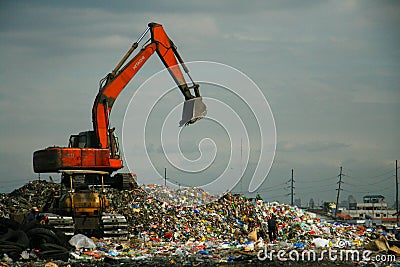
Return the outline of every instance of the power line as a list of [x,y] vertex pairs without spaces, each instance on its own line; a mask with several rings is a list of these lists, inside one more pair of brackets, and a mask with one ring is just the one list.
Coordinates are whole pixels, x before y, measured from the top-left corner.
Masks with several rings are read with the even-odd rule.
[[[332,187],[333,186],[337,184],[338,183],[335,183],[331,184],[318,186],[318,188]],[[301,187],[296,187],[296,189],[309,189],[312,187],[303,187],[299,186]]]
[[349,177],[357,179],[362,179],[362,180],[374,178],[380,177],[385,175],[391,173],[393,174],[393,170],[389,170],[387,171],[386,171],[382,173],[377,174],[372,176],[366,176],[368,177],[362,176],[364,177],[357,176],[353,176],[347,175],[347,177]]
[[[310,191],[302,192],[298,193],[302,195],[306,194],[315,193],[317,192],[314,190]],[[323,190],[318,190],[318,193],[325,192],[332,192],[332,190],[330,187],[329,189]]]
[[285,190],[288,188],[274,188],[276,189],[261,190],[257,190],[257,192],[263,193],[275,191],[280,190]]
[[288,184],[289,181],[285,182],[280,184],[268,186],[267,188],[261,188],[258,190],[256,191],[261,192],[265,192],[265,190],[269,190],[268,191],[273,188],[282,186]]
[[[329,179],[333,179],[337,177],[338,176],[331,176],[333,177],[329,177],[323,178],[313,179],[309,181],[302,181],[302,183],[311,183],[318,182],[329,181]],[[301,178],[297,177],[298,180],[302,180],[307,178],[299,177]]]
[[380,179],[372,183],[368,183],[356,184],[358,185],[351,183],[347,182],[344,184],[358,187],[363,187],[368,186],[380,184],[384,182],[388,182],[392,180],[389,179],[394,177],[394,175],[390,175],[392,176],[384,177],[384,179]]
[[380,190],[374,189],[372,190],[358,191],[343,189],[342,190],[346,192],[353,193],[370,193],[376,191],[374,192],[378,191],[382,191],[380,192],[394,188],[393,187],[393,185],[389,185],[391,186],[388,186],[384,188],[378,189]]
[[290,195],[290,194],[291,193],[287,194],[273,195],[271,196],[267,195],[267,198],[271,198],[269,199],[273,198],[282,197],[286,197]]

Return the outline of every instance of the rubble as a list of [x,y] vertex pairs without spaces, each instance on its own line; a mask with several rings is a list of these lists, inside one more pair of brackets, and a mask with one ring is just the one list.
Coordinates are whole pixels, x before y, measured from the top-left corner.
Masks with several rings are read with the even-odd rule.
[[[46,249],[58,250],[58,254],[54,252],[49,253],[64,255],[68,250],[69,264],[77,266],[82,263],[91,266],[110,266],[116,264],[122,264],[130,266],[200,265],[249,264],[262,263],[259,258],[261,249],[275,250],[298,251],[313,249],[317,251],[324,249],[353,249],[361,251],[370,248],[373,253],[388,253],[399,257],[398,242],[393,234],[380,231],[376,229],[336,222],[328,222],[296,207],[274,202],[269,203],[228,193],[217,199],[196,188],[187,188],[176,192],[157,185],[122,191],[107,189],[111,212],[125,214],[130,228],[129,240],[107,240],[92,238],[86,243],[91,244],[88,249],[80,246],[63,249],[49,245],[39,246],[43,251],[35,252],[27,247],[18,252],[26,252],[19,258],[17,254],[10,258],[8,254],[0,261],[9,265],[21,260],[39,262],[46,258]],[[40,181],[34,181],[11,193],[1,195],[0,207],[4,218],[14,214],[28,213],[32,206],[42,207],[47,204],[52,194],[60,185]],[[273,213],[276,217],[278,225],[278,239],[268,241],[267,228],[267,220]],[[276,256],[271,261],[280,263]],[[375,252],[373,244],[379,247]],[[4,236],[7,232],[2,232],[0,238]],[[61,267],[63,263],[54,263]],[[360,266],[365,263],[360,261]]]

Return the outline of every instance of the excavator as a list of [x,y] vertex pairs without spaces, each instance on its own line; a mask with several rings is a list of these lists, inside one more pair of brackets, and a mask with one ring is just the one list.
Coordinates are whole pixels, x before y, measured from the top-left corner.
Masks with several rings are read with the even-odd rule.
[[[100,231],[105,229],[105,218],[108,218],[107,228],[112,229],[114,225],[113,235],[126,234],[125,224],[122,218],[110,218],[110,214],[104,214],[107,210],[107,200],[104,195],[104,186],[120,189],[127,189],[136,185],[136,175],[129,173],[118,173],[112,176],[114,172],[124,167],[120,152],[119,142],[114,130],[110,125],[109,118],[114,102],[122,91],[151,56],[156,52],[162,62],[169,72],[184,97],[182,117],[179,126],[192,124],[206,116],[207,110],[199,91],[199,84],[195,83],[189,73],[188,69],[174,44],[163,29],[162,25],[152,22],[133,44],[114,69],[100,81],[100,87],[92,108],[92,118],[93,130],[85,131],[70,136],[68,147],[51,146],[33,153],[33,167],[35,173],[50,173],[57,172],[61,173],[61,183],[70,190],[57,196],[48,216],[50,224],[67,229],[69,224],[74,223],[74,232]],[[136,55],[129,59],[134,51],[150,31],[150,37],[144,44]],[[101,185],[103,189],[100,193],[94,193],[88,186],[97,187]],[[182,69],[190,79],[191,85],[186,83]]]

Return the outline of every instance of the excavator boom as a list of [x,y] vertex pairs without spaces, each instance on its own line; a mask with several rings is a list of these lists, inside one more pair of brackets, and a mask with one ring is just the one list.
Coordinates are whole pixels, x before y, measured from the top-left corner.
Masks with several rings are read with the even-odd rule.
[[[109,129],[109,117],[115,100],[129,82],[136,74],[154,52],[156,52],[178,86],[186,101],[193,103],[196,101],[196,105],[183,105],[187,108],[183,112],[182,120],[180,125],[193,123],[206,115],[206,110],[205,106],[202,102],[199,91],[199,85],[192,82],[192,86],[188,86],[181,70],[181,66],[190,77],[189,72],[175,46],[169,38],[160,24],[154,23],[149,23],[147,29],[141,36],[138,41],[133,44],[132,47],[113,71],[106,78],[105,83],[100,89],[94,103],[92,111],[93,121],[93,127],[99,142],[98,144],[99,148],[106,148],[110,147]],[[138,54],[134,57],[120,70],[119,69],[137,46],[144,36],[149,30],[151,35],[150,43],[143,47]],[[193,88],[194,96],[189,90]],[[193,111],[196,106],[197,110]]]

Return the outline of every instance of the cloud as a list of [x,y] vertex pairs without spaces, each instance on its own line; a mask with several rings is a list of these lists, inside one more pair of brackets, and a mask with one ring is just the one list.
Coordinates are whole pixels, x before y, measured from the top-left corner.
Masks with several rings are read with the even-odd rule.
[[379,91],[375,89],[375,90],[368,89],[366,90],[358,90],[358,91],[354,93],[354,96],[353,100],[355,103],[382,104],[399,104],[400,102],[400,90],[396,90],[391,91],[383,89],[379,90]]
[[352,145],[348,144],[339,142],[331,141],[311,141],[309,142],[302,143],[290,142],[280,142],[277,147],[277,150],[283,152],[317,152],[336,151],[341,149],[350,147]]

